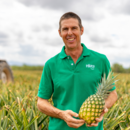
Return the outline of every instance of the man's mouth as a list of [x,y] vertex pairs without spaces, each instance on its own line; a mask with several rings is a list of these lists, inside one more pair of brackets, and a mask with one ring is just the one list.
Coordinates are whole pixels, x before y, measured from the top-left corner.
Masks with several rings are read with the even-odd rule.
[[75,39],[73,38],[71,38],[66,40],[70,41],[73,41]]

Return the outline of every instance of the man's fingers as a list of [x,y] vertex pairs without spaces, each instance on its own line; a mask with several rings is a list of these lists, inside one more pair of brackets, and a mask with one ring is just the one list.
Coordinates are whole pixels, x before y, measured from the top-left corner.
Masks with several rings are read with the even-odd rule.
[[99,117],[101,118],[96,118],[97,123],[98,122],[101,122],[103,120],[103,116]]
[[105,114],[106,113],[108,112],[108,108],[105,107],[104,110]]
[[84,123],[85,123],[85,121],[81,119],[76,119],[72,117],[71,116],[69,122],[77,124]]
[[69,122],[68,125],[69,126],[74,128],[78,128],[84,124],[85,123],[75,123]]
[[105,107],[99,118],[103,119],[104,114],[108,112],[108,109]]
[[98,122],[94,123],[90,124],[92,125],[86,125],[89,127],[96,126],[94,127],[98,126]]
[[72,111],[69,111],[69,115],[70,114],[72,118],[71,119],[72,122],[75,123],[84,123],[86,122],[82,119],[76,119],[72,117],[77,117],[80,116],[76,113]]
[[68,111],[71,116],[77,117],[80,116],[76,113],[70,110],[71,111]]
[[70,117],[67,122],[67,124],[69,127],[78,128],[84,124],[86,122],[84,120],[80,119],[76,119],[72,117]]
[[76,113],[70,110],[66,110],[65,113],[65,117],[66,115],[65,119],[67,122],[78,123],[84,123],[86,122],[82,119],[77,119],[73,118],[76,117],[80,116]]
[[76,117],[80,116],[76,113],[70,110],[64,111],[67,113],[65,114],[66,116],[65,120],[66,122],[69,127],[77,128],[81,126],[85,123],[85,121],[81,119],[77,119],[73,118]]

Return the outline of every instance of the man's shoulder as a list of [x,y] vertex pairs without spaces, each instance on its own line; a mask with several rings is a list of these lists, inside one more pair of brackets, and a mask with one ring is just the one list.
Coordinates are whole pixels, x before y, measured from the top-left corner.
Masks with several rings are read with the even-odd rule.
[[47,60],[45,64],[52,65],[56,63],[59,59],[60,57],[60,53],[57,54],[49,59]]
[[102,60],[107,60],[107,59],[106,55],[93,50],[89,49],[90,53],[92,57],[101,59]]

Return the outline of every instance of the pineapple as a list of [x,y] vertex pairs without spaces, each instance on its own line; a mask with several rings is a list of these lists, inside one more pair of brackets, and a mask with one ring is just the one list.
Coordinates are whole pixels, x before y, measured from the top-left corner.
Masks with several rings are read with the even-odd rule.
[[111,91],[109,90],[113,88],[114,84],[117,81],[113,80],[116,78],[112,76],[114,75],[113,74],[111,70],[108,75],[107,80],[105,75],[104,73],[104,77],[102,79],[101,85],[100,83],[99,86],[98,86],[96,94],[92,95],[85,100],[81,107],[79,111],[79,118],[84,119],[86,122],[86,126],[87,124],[96,123],[95,119],[99,117],[100,117],[101,114],[104,108],[105,102],[105,100],[109,95]]

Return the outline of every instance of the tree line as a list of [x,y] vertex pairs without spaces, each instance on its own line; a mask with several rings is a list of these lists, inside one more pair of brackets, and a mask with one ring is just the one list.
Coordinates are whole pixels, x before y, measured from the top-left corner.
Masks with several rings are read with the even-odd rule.
[[130,73],[130,66],[129,68],[125,68],[120,64],[116,63],[111,66],[113,72],[120,73]]
[[39,66],[41,65],[37,66],[33,66],[24,64],[21,66],[15,66],[17,65],[11,66],[12,71],[13,70],[31,70],[29,71],[38,70],[43,70],[43,67],[45,66]]
[[[11,66],[12,70],[43,70],[44,66],[32,66],[24,64],[25,65],[19,66]],[[125,68],[120,64],[116,63],[111,66],[113,72],[120,73],[130,73],[130,66],[129,68]]]

